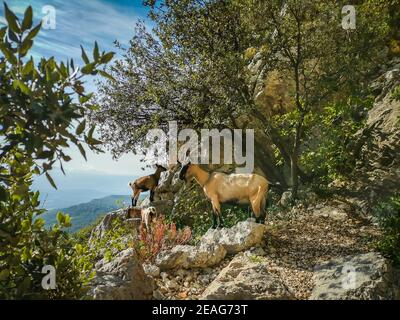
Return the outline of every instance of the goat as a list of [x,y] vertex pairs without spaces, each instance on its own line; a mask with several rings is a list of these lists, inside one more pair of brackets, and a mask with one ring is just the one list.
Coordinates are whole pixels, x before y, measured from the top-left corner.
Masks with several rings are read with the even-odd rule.
[[260,214],[265,214],[266,196],[269,187],[269,183],[267,179],[257,174],[228,174],[217,172],[210,173],[201,169],[198,165],[188,163],[183,166],[178,177],[186,182],[194,178],[203,189],[206,196],[211,202],[213,209],[213,223],[212,228],[218,227],[222,227],[221,206],[222,203],[229,203],[250,204],[257,223],[262,218]]
[[127,209],[129,219],[130,218],[136,218],[136,219],[140,218],[141,220],[141,226],[145,226],[147,230],[151,230],[151,223],[155,217],[156,219],[157,217],[157,211],[155,207],[140,208],[136,207],[131,207]]
[[156,217],[157,219],[157,212],[155,207],[148,207],[144,209],[142,209],[141,214],[142,221],[142,225],[144,224],[147,230],[151,230],[151,223]]
[[166,171],[167,169],[162,166],[157,164],[156,166],[157,168],[155,173],[139,178],[134,181],[130,182],[129,185],[131,188],[133,192],[132,197],[131,195],[132,201],[132,206],[136,206],[137,202],[138,199],[141,192],[149,191],[150,189],[150,201],[151,203],[154,199],[154,193],[159,181],[161,173],[162,172]]

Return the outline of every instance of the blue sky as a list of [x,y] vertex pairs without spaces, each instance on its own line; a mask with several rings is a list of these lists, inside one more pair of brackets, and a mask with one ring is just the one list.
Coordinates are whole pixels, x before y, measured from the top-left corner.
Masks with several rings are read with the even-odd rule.
[[[91,52],[95,41],[99,42],[100,50],[111,51],[116,51],[113,42],[117,40],[126,45],[134,33],[134,26],[138,19],[143,20],[151,28],[150,22],[147,18],[147,9],[143,6],[141,0],[66,0],[7,0],[8,6],[21,18],[27,6],[32,5],[34,12],[35,25],[47,14],[43,10],[46,5],[54,6],[56,16],[56,28],[47,30],[42,29],[36,39],[31,53],[34,58],[42,56],[55,56],[58,61],[73,58],[76,65],[81,64],[81,54],[80,45],[84,46],[87,52]],[[97,155],[88,151],[88,161],[86,162],[75,148],[71,148],[70,153],[73,160],[65,165],[66,171],[88,171],[99,174],[116,175],[139,175],[143,173],[137,157],[132,154],[124,156],[117,161],[113,161],[109,153]],[[5,24],[3,2],[0,6],[0,25]],[[88,90],[97,90],[92,83],[88,83]]]

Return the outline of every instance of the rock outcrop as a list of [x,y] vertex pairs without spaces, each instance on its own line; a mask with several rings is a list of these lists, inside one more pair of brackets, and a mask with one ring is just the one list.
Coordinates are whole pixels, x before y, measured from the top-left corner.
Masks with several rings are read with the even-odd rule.
[[182,268],[188,269],[189,268],[203,268],[213,266],[217,264],[223,260],[226,254],[226,251],[222,245],[216,244],[206,244],[202,243],[198,246],[184,245],[178,245],[169,250],[162,251],[156,256],[155,264],[162,270]]
[[387,299],[400,299],[400,271],[393,268],[389,262],[378,253],[372,252],[369,253],[335,259],[317,266],[314,275],[315,286],[311,295],[310,299],[314,300],[318,299],[325,300],[329,300],[333,299],[337,300],[348,299],[366,300]]
[[152,297],[154,288],[154,281],[144,273],[142,266],[137,257],[136,252],[132,249],[127,249],[120,252],[112,261],[108,262],[103,258],[103,259],[96,263],[96,275],[92,282],[92,287],[89,294],[96,300],[125,300],[148,299]]
[[200,242],[197,246],[187,245],[178,245],[170,249],[161,251],[156,257],[155,264],[162,270],[182,268],[203,268],[215,265],[222,261],[227,253],[236,253],[247,249],[259,244],[263,238],[265,226],[251,221],[242,221],[231,228],[211,229],[201,238]]
[[258,244],[262,241],[265,229],[265,226],[251,221],[243,221],[238,223],[231,228],[214,229],[210,229],[205,233],[201,239],[201,243],[212,244],[219,244],[223,246],[228,253],[236,253],[247,249]]
[[94,237],[98,238],[102,238],[107,231],[111,229],[113,222],[117,220],[124,223],[126,222],[128,218],[128,214],[126,209],[121,209],[114,211],[107,214],[104,217],[101,221],[93,230],[90,238]]
[[216,278],[205,290],[201,296],[201,299],[210,300],[218,300],[222,299],[235,300],[248,300],[252,299],[261,300],[284,299],[292,299],[291,295],[282,281],[278,276],[268,271],[267,265],[263,263],[263,257],[251,258],[253,256],[240,253],[230,262],[228,266],[224,268]]
[[385,72],[372,83],[371,88],[376,96],[373,106],[368,112],[366,126],[355,135],[353,142],[348,146],[354,150],[354,156],[357,161],[355,180],[346,187],[354,193],[354,199],[351,200],[353,204],[362,208],[361,212],[367,215],[371,207],[379,198],[386,197],[391,194],[400,187],[400,143],[400,101],[394,99],[393,94],[395,90],[400,84],[400,64],[398,60],[392,64]]

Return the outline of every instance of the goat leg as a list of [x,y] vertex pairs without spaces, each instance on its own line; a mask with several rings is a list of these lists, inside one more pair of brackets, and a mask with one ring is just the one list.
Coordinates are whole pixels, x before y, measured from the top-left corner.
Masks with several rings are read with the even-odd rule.
[[213,211],[212,216],[212,224],[211,229],[213,229],[217,228],[217,218],[215,213]]
[[150,202],[153,202],[154,200],[154,194],[155,194],[154,190],[150,190]]
[[222,215],[220,212],[218,215],[218,228],[223,228],[223,222]]

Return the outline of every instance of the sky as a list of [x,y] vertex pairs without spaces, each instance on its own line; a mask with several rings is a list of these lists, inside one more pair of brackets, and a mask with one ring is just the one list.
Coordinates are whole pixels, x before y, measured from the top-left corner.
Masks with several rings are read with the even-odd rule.
[[[31,5],[34,13],[34,24],[39,23],[41,19],[55,15],[55,29],[42,29],[36,38],[31,54],[37,62],[40,56],[50,57],[54,56],[58,62],[73,58],[76,65],[82,65],[80,44],[84,47],[87,52],[92,52],[95,40],[97,41],[101,51],[115,51],[118,59],[119,53],[112,43],[116,40],[123,44],[127,45],[134,32],[134,25],[139,19],[144,21],[150,29],[152,25],[147,17],[147,10],[142,4],[142,0],[33,0],[29,1],[23,0],[7,0],[7,4],[21,20],[26,7]],[[68,176],[64,177],[56,172],[56,181],[60,186],[74,184],[79,177],[102,176],[106,177],[107,185],[109,185],[110,177],[115,176],[117,182],[124,176],[133,178],[153,170],[149,169],[142,171],[138,156],[131,154],[124,155],[117,161],[113,160],[109,151],[103,154],[96,154],[87,149],[87,161],[85,161],[76,148],[70,148],[69,154],[73,159],[63,166]],[[47,191],[47,184],[41,176],[36,184],[40,191]],[[5,25],[4,10],[2,2],[0,8],[0,26]],[[119,188],[111,188],[109,194],[122,193]],[[94,83],[88,83],[88,90],[97,91]],[[98,184],[98,180],[93,178],[93,183]],[[91,189],[100,189],[97,184]],[[130,192],[127,187],[125,194]],[[62,187],[58,189],[63,191]]]

